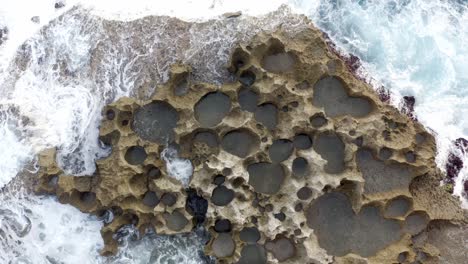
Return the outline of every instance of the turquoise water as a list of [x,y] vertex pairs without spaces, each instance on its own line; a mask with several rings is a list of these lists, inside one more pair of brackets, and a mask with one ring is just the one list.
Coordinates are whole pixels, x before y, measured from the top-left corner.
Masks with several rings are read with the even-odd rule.
[[[415,112],[419,121],[436,134],[439,153],[437,157],[438,166],[444,169],[449,151],[462,154],[453,147],[452,141],[461,137],[468,138],[468,102],[468,1],[396,0],[371,1],[367,0],[337,0],[335,1],[322,1],[317,8],[308,12],[312,20],[331,37],[334,42],[344,51],[358,56],[363,64],[359,71],[377,88],[383,85],[393,94],[392,105],[401,106],[401,96],[412,96],[416,98]],[[465,169],[460,172],[454,193],[461,196],[463,181],[468,179],[468,173]],[[463,199],[465,206],[468,206],[467,201]],[[467,159],[463,155],[466,164]]]

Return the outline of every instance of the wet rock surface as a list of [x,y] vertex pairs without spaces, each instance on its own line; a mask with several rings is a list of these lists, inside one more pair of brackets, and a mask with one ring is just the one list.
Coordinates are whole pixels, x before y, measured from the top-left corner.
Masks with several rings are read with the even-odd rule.
[[135,112],[135,117],[133,123],[133,130],[143,139],[160,143],[163,143],[172,141],[174,134],[173,130],[177,124],[178,118],[177,110],[170,105],[164,102],[160,102],[156,101],[142,107]]
[[253,187],[256,192],[268,194],[273,194],[277,193],[280,189],[285,177],[284,171],[281,165],[268,163],[257,163],[249,165],[247,170],[249,175],[249,184]]
[[386,165],[385,163],[375,159],[369,150],[362,149],[357,152],[357,162],[360,169],[366,182],[365,185],[365,192],[370,193],[390,191],[401,188],[407,188],[412,179],[415,175],[410,170],[412,168],[404,164],[396,163]]
[[345,146],[340,138],[336,134],[330,133],[322,133],[317,136],[315,141],[314,148],[323,158],[327,160],[327,164],[324,169],[328,173],[334,174],[342,172],[344,169],[344,148]]
[[230,256],[234,253],[235,245],[234,241],[230,235],[226,233],[220,233],[214,240],[212,246],[213,251],[216,257],[221,258],[229,257]]
[[314,87],[314,92],[313,103],[318,106],[323,107],[327,116],[333,117],[343,115],[350,115],[356,117],[363,117],[369,114],[372,110],[372,105],[368,99],[361,97],[350,97],[343,85],[341,80],[335,77],[325,77],[316,83]]
[[[280,29],[270,34],[260,33],[248,42],[235,44],[231,52],[228,70],[231,81],[217,84],[201,82],[199,64],[185,65],[174,62],[170,68],[167,81],[161,85],[146,99],[123,98],[103,108],[99,139],[112,150],[109,155],[96,161],[96,174],[79,177],[67,175],[56,164],[55,149],[42,153],[39,160],[41,167],[36,188],[37,192],[55,194],[61,202],[70,204],[85,212],[98,215],[108,211],[115,215],[101,227],[104,241],[103,255],[115,254],[119,248],[114,236],[122,226],[133,225],[143,234],[149,228],[160,234],[176,234],[189,232],[202,226],[212,235],[205,247],[205,253],[216,257],[220,263],[412,263],[441,260],[450,263],[459,263],[467,257],[460,251],[466,229],[467,217],[457,201],[439,185],[444,176],[435,165],[436,144],[433,137],[416,121],[381,101],[378,94],[349,71],[349,63],[332,52],[320,31],[310,25],[292,33]],[[163,151],[172,147],[178,155],[166,160]],[[181,175],[189,170],[190,174],[186,183],[170,174]],[[180,31],[185,33],[189,24],[180,22]],[[154,84],[154,80],[146,80],[147,86]],[[461,165],[450,170],[461,170]]]
[[[334,255],[341,256],[351,253],[355,253],[361,256],[366,257],[372,256],[378,251],[397,241],[401,235],[400,224],[395,220],[386,220],[380,215],[379,208],[371,206],[366,206],[362,208],[358,215],[354,213],[349,200],[347,196],[341,193],[330,193],[322,196],[313,202],[311,206],[306,213],[307,217],[307,224],[314,229],[318,237],[319,244],[324,247],[327,251]],[[327,219],[337,219],[332,222]]]
[[229,97],[225,94],[220,92],[213,92],[215,93],[210,93],[201,98],[195,105],[194,109],[194,113],[195,117],[200,123],[203,127],[210,127],[215,126],[222,121],[222,120],[228,113],[231,107],[231,101]]
[[227,133],[222,139],[221,144],[223,149],[228,152],[241,158],[245,158],[250,154],[257,148],[258,148],[259,142],[258,136],[247,130],[234,130]]

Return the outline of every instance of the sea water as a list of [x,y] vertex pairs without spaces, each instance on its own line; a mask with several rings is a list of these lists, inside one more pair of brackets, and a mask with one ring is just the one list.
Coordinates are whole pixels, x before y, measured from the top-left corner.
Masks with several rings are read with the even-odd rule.
[[[392,104],[399,107],[402,95],[416,96],[416,117],[436,135],[439,153],[437,161],[442,170],[449,151],[454,151],[451,141],[459,137],[467,137],[468,123],[464,117],[468,111],[466,101],[468,90],[468,24],[467,5],[465,1],[396,0],[272,1],[220,1],[216,0],[186,1],[109,1],[67,0],[62,8],[55,8],[56,0],[27,1],[17,0],[0,3],[0,29],[7,28],[0,40],[0,113],[0,230],[0,263],[166,263],[171,255],[176,263],[203,263],[207,261],[198,252],[203,246],[203,235],[167,236],[149,235],[141,238],[130,226],[123,230],[119,239],[122,245],[120,253],[112,258],[100,257],[99,250],[104,245],[99,232],[104,220],[81,213],[71,206],[59,204],[53,197],[31,195],[23,179],[15,179],[19,173],[27,175],[24,171],[25,165],[33,172],[37,152],[54,146],[59,149],[58,162],[67,172],[77,175],[89,175],[95,170],[94,160],[107,154],[109,150],[100,145],[97,136],[101,109],[105,104],[124,96],[133,96],[134,79],[118,66],[130,63],[110,53],[108,71],[118,71],[119,83],[97,86],[89,77],[90,50],[105,32],[101,27],[103,19],[128,21],[148,15],[168,15],[191,21],[206,21],[227,12],[243,11],[245,22],[222,35],[220,39],[211,39],[222,50],[217,61],[209,61],[211,65],[221,65],[227,61],[226,50],[236,41],[261,30],[261,26],[254,27],[246,15],[259,17],[286,4],[294,12],[307,15],[320,28],[325,31],[344,53],[353,53],[361,59],[360,74],[377,88],[383,85],[392,92]],[[455,194],[461,195],[463,178],[467,178],[468,172],[463,169],[455,187]],[[56,63],[66,59],[68,70],[73,76],[62,76]],[[207,45],[205,35],[192,38],[195,47],[200,49]],[[281,23],[282,16],[278,16],[267,22],[273,27]],[[228,39],[234,31],[238,39]],[[190,61],[191,53],[182,59]],[[198,56],[196,61],[203,61],[203,55]],[[161,81],[168,77],[161,74]],[[39,20],[31,21],[37,15]]]
[[[436,136],[438,153],[436,162],[443,171],[450,151],[461,155],[460,150],[454,148],[453,141],[458,138],[468,138],[468,65],[468,0],[382,0],[378,1],[366,0],[334,0],[332,1],[321,1],[319,6],[310,11],[309,15],[316,25],[326,32],[337,45],[346,53],[351,53],[359,57],[363,64],[359,71],[376,89],[384,85],[393,94],[391,103],[400,108],[402,96],[414,96],[416,100],[415,111],[417,119]],[[454,193],[462,198],[464,207],[468,208],[468,200],[462,197],[464,181],[468,180],[468,171],[465,167],[460,173],[455,185]],[[466,165],[468,161],[466,156],[461,157]]]

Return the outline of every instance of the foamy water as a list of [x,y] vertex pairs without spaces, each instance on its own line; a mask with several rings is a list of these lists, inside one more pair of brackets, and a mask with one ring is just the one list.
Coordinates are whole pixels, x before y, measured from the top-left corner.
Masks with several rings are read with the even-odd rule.
[[165,148],[161,153],[161,158],[165,161],[168,174],[168,176],[172,177],[176,179],[182,183],[182,185],[188,187],[190,182],[190,178],[193,174],[193,166],[190,160],[186,159],[180,158],[176,149],[170,148]]
[[[328,33],[334,42],[345,51],[357,55],[363,62],[362,72],[377,88],[383,85],[394,94],[392,102],[397,108],[400,104],[402,96],[410,95],[416,98],[415,112],[419,121],[436,134],[438,151],[437,162],[440,168],[444,169],[449,151],[460,154],[459,150],[454,149],[452,141],[461,137],[467,138],[468,134],[468,56],[468,1],[448,0],[437,1],[425,0],[397,1],[391,0],[367,1],[339,0],[337,1],[322,1],[319,7],[310,13],[312,20],[321,28]],[[464,180],[468,180],[467,169],[460,171],[455,187],[455,194],[461,196]],[[464,206],[468,208],[467,200],[463,198]],[[465,165],[468,161],[467,157],[463,157]]]
[[4,191],[0,196],[0,225],[1,229],[0,236],[0,263],[23,263],[27,264],[58,263],[97,263],[101,260],[97,251],[104,245],[99,231],[103,223],[95,218],[81,213],[76,209],[70,206],[60,204],[55,199],[48,197],[30,197],[26,195],[22,195],[20,190],[15,190],[14,194]]
[[[93,59],[89,53],[106,34],[101,22],[106,19],[128,21],[148,15],[169,15],[192,21],[204,21],[227,12],[242,11],[244,15],[261,16],[285,3],[298,13],[306,14],[337,43],[342,50],[357,55],[363,62],[362,74],[372,77],[372,83],[377,87],[384,84],[395,95],[392,102],[397,106],[402,95],[416,96],[416,113],[419,120],[436,133],[439,152],[437,163],[443,168],[448,152],[452,150],[451,139],[468,136],[468,123],[464,117],[468,112],[468,44],[468,19],[466,2],[417,0],[393,1],[356,1],[348,0],[326,1],[228,1],[208,0],[178,1],[115,1],[67,0],[64,8],[56,9],[54,0],[16,0],[0,4],[0,30],[6,25],[8,33],[0,49],[0,172],[0,219],[0,263],[14,259],[18,263],[49,263],[58,260],[67,263],[167,263],[167,254],[181,257],[178,263],[204,263],[197,250],[203,247],[202,239],[195,234],[188,237],[164,237],[153,235],[134,240],[131,227],[122,237],[122,249],[118,256],[108,259],[98,255],[103,244],[99,231],[103,224],[102,220],[83,214],[71,206],[59,204],[54,198],[33,196],[20,188],[7,186],[25,164],[34,162],[35,154],[48,147],[59,147],[58,163],[68,172],[77,175],[90,175],[95,169],[94,160],[109,153],[97,140],[100,112],[103,105],[120,97],[134,95],[134,87],[140,82],[131,69],[145,64],[144,54],[136,54],[130,49],[102,55],[103,72],[92,72]],[[223,73],[218,69],[227,62],[229,48],[237,41],[244,40],[263,29],[272,29],[283,21],[283,15],[253,21],[254,18],[243,18],[241,23],[228,24],[225,31],[215,32],[219,27],[208,27],[199,32],[191,32],[189,39],[193,49],[184,53],[173,50],[170,58],[157,59],[161,64],[158,72],[161,83],[167,78],[167,66],[178,59],[193,64],[212,75],[203,76],[214,82],[223,78]],[[454,193],[462,194],[462,178],[467,178],[468,170],[464,169],[457,181]],[[163,35],[158,41],[159,45],[169,45]],[[31,21],[32,16],[39,16],[39,24]],[[66,72],[62,67],[60,61],[66,62]],[[123,40],[118,47],[126,47]],[[187,247],[187,240],[194,247]]]

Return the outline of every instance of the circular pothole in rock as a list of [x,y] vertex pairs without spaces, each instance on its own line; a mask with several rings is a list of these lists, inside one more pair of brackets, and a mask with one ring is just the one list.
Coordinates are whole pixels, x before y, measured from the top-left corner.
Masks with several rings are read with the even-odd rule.
[[177,110],[168,103],[161,101],[155,101],[139,108],[135,113],[132,128],[142,139],[163,144],[173,140],[174,136],[174,128],[176,127],[179,117]]
[[93,204],[96,200],[96,194],[93,192],[83,192],[81,193],[80,194],[80,201],[87,205],[89,205]]
[[219,219],[221,220],[216,220],[214,228],[216,232],[221,233],[226,233],[231,231],[231,224],[229,220],[227,219]]
[[254,114],[254,116],[256,120],[267,128],[271,130],[275,129],[278,121],[278,111],[277,107],[273,104],[269,103],[265,103],[258,106]]
[[219,258],[223,258],[231,256],[234,252],[235,248],[235,244],[234,241],[229,233],[220,233],[214,240],[212,246],[213,253]]
[[152,180],[161,178],[162,175],[160,169],[152,165],[149,165],[146,170],[147,172],[146,174],[148,178]]
[[174,231],[179,231],[183,229],[189,222],[187,218],[181,213],[179,211],[175,211],[172,213],[165,213],[163,214],[163,218],[165,219],[167,227],[171,230]]
[[267,262],[266,254],[265,250],[262,246],[255,244],[249,244],[245,246],[244,246],[241,251],[241,256],[239,260],[238,264],[266,264]]
[[245,180],[241,177],[237,177],[232,181],[232,185],[234,188],[238,188],[240,187],[244,184]]
[[282,212],[281,212],[274,214],[274,217],[278,220],[282,222],[286,219],[286,215]]
[[392,163],[386,164],[382,161],[375,159],[370,149],[363,148],[356,151],[356,161],[359,169],[365,181],[364,190],[365,193],[375,193],[392,191],[396,189],[407,188],[411,181],[414,173],[410,167],[404,164],[398,163]]
[[256,79],[256,76],[252,71],[248,70],[247,70],[242,72],[239,78],[239,82],[244,85],[244,86],[249,87],[254,83]]
[[156,193],[152,191],[149,191],[145,193],[142,201],[144,205],[148,206],[149,207],[153,208],[159,203],[159,199]]
[[337,77],[330,76],[320,79],[314,86],[314,92],[312,102],[315,106],[323,107],[326,114],[330,117],[334,117],[344,115],[349,115],[360,118],[368,115],[373,110],[373,106],[370,100],[364,97],[355,97],[349,95],[345,83]]
[[241,158],[245,158],[246,157],[253,152],[253,150],[257,149],[259,145],[259,140],[257,136],[248,130],[244,129],[234,130],[229,132],[225,134],[221,141],[221,145],[224,150],[229,153],[237,156]]
[[249,55],[245,51],[240,48],[236,48],[236,49],[231,57],[231,64],[229,68],[227,69],[231,72],[235,73],[243,67],[249,63]]
[[253,112],[255,111],[257,106],[258,102],[259,95],[257,93],[250,89],[246,88],[241,88],[238,93],[238,101],[241,109],[246,111]]
[[249,175],[249,184],[254,188],[256,192],[267,194],[273,194],[277,193],[280,189],[282,185],[285,178],[285,173],[283,167],[279,164],[275,164],[260,162],[260,163],[251,164],[247,168]]
[[398,255],[397,260],[400,263],[404,263],[406,261],[409,256],[409,252],[405,252],[407,251],[403,252],[402,252]]
[[295,101],[294,101],[290,103],[290,106],[294,108],[297,108],[299,106],[299,102]]
[[195,117],[200,124],[204,127],[211,127],[215,126],[221,122],[224,117],[228,114],[231,108],[231,101],[229,97],[225,94],[221,92],[212,92],[205,95],[195,104],[194,111]]
[[416,160],[416,156],[414,152],[410,151],[406,153],[405,152],[405,157],[406,161],[410,163],[414,163]]
[[328,254],[338,256],[343,256],[349,253],[354,253],[364,257],[372,256],[381,250],[401,239],[401,225],[399,221],[392,219],[387,219],[382,216],[380,208],[372,205],[366,205],[362,207],[358,214],[354,212],[351,201],[347,195],[337,192],[329,192],[314,200],[305,212],[308,226],[313,229],[317,237],[319,245],[326,250]]
[[116,114],[114,110],[112,109],[108,109],[110,110],[107,110],[105,115],[106,115],[107,120],[114,120],[114,119],[116,116]]
[[225,94],[221,92],[211,92],[202,97],[194,106],[194,114],[197,121],[204,127],[213,127],[220,123],[224,117],[228,114],[231,108],[231,101],[229,97]]
[[262,61],[262,66],[266,71],[274,73],[280,73],[287,72],[292,70],[296,62],[296,60],[293,54],[289,52],[281,52],[273,54],[264,57]]
[[311,87],[310,83],[306,80],[305,80],[301,82],[296,84],[295,87],[296,89],[301,90],[307,90],[311,88]]
[[313,192],[312,191],[309,187],[305,186],[301,188],[297,191],[297,197],[301,200],[307,200],[312,197]]
[[144,148],[140,146],[133,146],[129,148],[128,148],[125,154],[125,159],[127,162],[128,163],[132,165],[137,165],[141,164],[146,160],[147,156],[147,154]]
[[327,163],[324,168],[325,172],[332,174],[336,174],[341,172],[345,169],[344,156],[345,145],[342,141],[339,136],[331,132],[326,132],[318,135],[314,141],[314,150],[322,156],[322,158],[326,159]]
[[117,120],[116,119],[117,124],[120,129],[127,129],[129,124],[132,119],[133,113],[129,111],[122,111],[118,113]]
[[419,133],[415,135],[415,140],[417,144],[419,144],[423,143],[426,139],[426,137],[424,133]]
[[428,224],[430,219],[428,215],[423,211],[415,211],[406,217],[405,222],[404,231],[412,235],[415,235],[419,233],[426,228],[427,224]]
[[225,168],[222,170],[222,174],[225,176],[228,176],[232,174],[232,169],[230,168]]
[[257,228],[253,227],[244,227],[239,234],[239,237],[241,241],[248,243],[256,243],[259,239],[260,241],[260,233]]
[[328,121],[327,120],[321,113],[313,115],[310,119],[310,122],[313,127],[318,128],[323,126],[326,125]]
[[379,154],[379,158],[382,160],[386,160],[390,158],[393,154],[393,151],[391,149],[384,147],[380,149]]
[[299,203],[295,205],[294,210],[297,212],[299,212],[303,210],[303,204],[301,203]]
[[233,199],[235,194],[234,191],[224,186],[218,186],[213,190],[211,198],[211,202],[216,205],[219,206],[225,206],[229,204]]
[[220,185],[224,183],[225,181],[225,176],[221,175],[216,175],[213,179],[213,184],[218,185]]
[[172,206],[177,202],[177,198],[176,194],[170,193],[164,193],[161,198],[161,201],[164,205],[168,206]]
[[142,174],[134,174],[130,179],[128,183],[129,183],[130,191],[132,191],[132,193],[140,193],[147,188],[148,182],[146,177]]
[[212,148],[216,148],[218,145],[218,139],[217,135],[213,132],[209,131],[202,131],[195,134],[194,139],[195,142],[200,142],[205,144],[209,147]]
[[301,157],[297,157],[297,158],[293,160],[292,167],[292,171],[294,176],[297,177],[305,177],[309,174],[310,170],[308,165],[308,161],[305,158]]
[[364,140],[362,136],[357,137],[356,139],[354,139],[353,143],[357,145],[358,147],[362,147],[364,142]]
[[312,141],[310,137],[308,135],[304,134],[299,134],[295,136],[293,142],[294,147],[301,150],[308,149],[311,147],[312,147]]
[[268,150],[269,156],[272,162],[277,163],[281,162],[289,158],[293,151],[293,144],[290,140],[284,139],[278,139],[274,141],[273,142],[271,146],[270,146]]
[[384,215],[388,218],[400,217],[404,216],[410,211],[412,207],[412,203],[409,199],[409,198],[402,196],[393,199],[388,202],[386,206]]
[[282,237],[270,242],[267,242],[265,246],[267,250],[271,252],[276,259],[280,262],[282,262],[295,256],[296,250],[295,246],[294,245],[289,239]]

